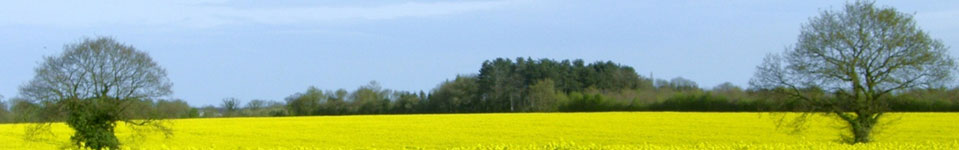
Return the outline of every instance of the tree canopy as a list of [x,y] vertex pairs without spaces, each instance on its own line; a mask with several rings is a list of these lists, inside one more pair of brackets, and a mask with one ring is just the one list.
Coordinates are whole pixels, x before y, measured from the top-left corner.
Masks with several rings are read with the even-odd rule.
[[[146,115],[138,115],[137,109],[128,109],[140,101],[157,98],[171,94],[171,84],[166,76],[166,71],[150,58],[148,54],[140,51],[131,46],[120,43],[111,38],[103,37],[84,39],[79,43],[66,45],[61,55],[45,57],[43,63],[35,69],[35,77],[20,89],[20,94],[29,100],[38,101],[42,106],[63,110],[67,124],[77,132],[71,138],[76,144],[95,149],[117,149],[119,144],[113,132],[116,122],[121,121],[136,125],[155,125],[152,118],[142,118]],[[60,117],[47,116],[46,119],[55,119]]]
[[872,130],[884,113],[891,110],[889,96],[892,92],[924,87],[941,87],[950,80],[956,67],[954,59],[946,54],[947,49],[942,42],[931,37],[917,26],[912,15],[900,12],[892,8],[877,7],[871,2],[856,2],[845,6],[841,11],[826,10],[803,25],[796,45],[781,55],[769,55],[759,67],[751,83],[754,88],[769,89],[781,93],[783,97],[800,105],[803,111],[825,113],[837,116],[847,123],[852,134],[847,140],[853,143],[869,142]]

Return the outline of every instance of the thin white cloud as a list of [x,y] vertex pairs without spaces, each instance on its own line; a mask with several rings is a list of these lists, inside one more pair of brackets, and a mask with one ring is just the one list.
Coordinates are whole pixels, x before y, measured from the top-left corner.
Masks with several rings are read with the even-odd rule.
[[147,25],[199,27],[213,27],[222,25],[247,23],[270,24],[326,23],[347,20],[377,20],[446,15],[456,14],[495,9],[517,4],[524,1],[509,1],[505,0],[495,1],[435,2],[414,2],[387,4],[371,6],[314,6],[255,8],[243,8],[231,6],[229,2],[221,0],[199,1],[194,0],[172,1],[100,1],[96,3],[85,1],[62,1],[37,0],[16,2],[0,6],[0,25],[37,25],[67,27],[85,27],[107,25],[132,25],[136,26]]

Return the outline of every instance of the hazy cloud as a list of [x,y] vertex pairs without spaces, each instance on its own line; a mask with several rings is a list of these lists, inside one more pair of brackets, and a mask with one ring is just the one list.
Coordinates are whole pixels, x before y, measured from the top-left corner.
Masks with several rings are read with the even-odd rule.
[[34,1],[20,1],[0,6],[0,25],[37,25],[63,27],[86,27],[104,25],[131,25],[140,26],[145,25],[199,27],[212,27],[221,25],[250,23],[265,24],[278,24],[325,23],[348,20],[375,20],[394,19],[412,17],[423,17],[455,14],[495,9],[519,3],[524,1],[472,1],[450,2],[412,2],[357,6],[306,6],[284,7],[256,7],[252,8],[236,7],[229,2],[221,0],[141,1],[97,1],[96,3],[87,1],[64,1],[36,0]]

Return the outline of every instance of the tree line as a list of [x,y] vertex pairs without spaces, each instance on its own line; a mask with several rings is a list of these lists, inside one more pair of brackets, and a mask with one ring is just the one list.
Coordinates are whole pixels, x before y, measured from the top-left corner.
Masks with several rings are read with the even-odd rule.
[[234,98],[225,98],[219,106],[192,107],[183,100],[158,99],[170,95],[172,85],[163,69],[145,53],[107,37],[85,39],[79,43],[66,45],[61,55],[45,57],[43,63],[36,68],[34,79],[20,87],[20,95],[7,101],[0,101],[0,122],[37,122],[40,126],[63,121],[77,132],[70,138],[74,145],[93,149],[119,149],[119,142],[113,133],[116,123],[123,122],[137,126],[143,126],[171,133],[168,127],[156,121],[166,118],[265,116],[297,116],[375,114],[527,112],[646,111],[727,111],[800,112],[804,113],[785,124],[796,125],[797,131],[811,114],[832,116],[845,123],[843,140],[850,143],[864,143],[872,141],[873,129],[887,112],[920,111],[959,111],[959,88],[950,87],[957,67],[955,59],[947,53],[948,47],[918,28],[913,16],[890,7],[876,7],[872,1],[858,1],[847,5],[841,10],[826,10],[803,25],[797,43],[780,54],[769,54],[758,67],[747,90],[727,82],[706,90],[690,80],[679,77],[668,80],[639,76],[633,68],[608,61],[587,64],[581,60],[561,60],[522,58],[498,58],[483,62],[477,74],[461,75],[442,83],[428,92],[397,91],[383,88],[375,81],[354,90],[324,90],[312,87],[279,101],[263,100],[244,101]]
[[[432,90],[415,92],[386,89],[374,81],[353,90],[340,89],[326,90],[311,87],[287,97],[283,101],[254,99],[245,101],[235,98],[224,98],[221,104],[195,107],[180,99],[145,99],[129,103],[129,113],[139,117],[180,118],[219,117],[341,115],[370,114],[453,113],[530,112],[580,112],[603,111],[693,111],[726,112],[793,111],[801,109],[797,104],[783,103],[770,96],[774,92],[760,89],[746,89],[727,82],[710,88],[702,88],[696,82],[680,77],[669,79],[655,79],[637,74],[633,68],[608,61],[587,63],[582,60],[561,60],[521,58],[498,58],[483,62],[478,74],[461,75],[441,83]],[[900,91],[891,96],[888,105],[895,111],[959,111],[959,88],[938,87]],[[0,122],[33,122],[42,119],[64,120],[56,117],[55,107],[43,107],[52,105],[15,97],[0,102]]]

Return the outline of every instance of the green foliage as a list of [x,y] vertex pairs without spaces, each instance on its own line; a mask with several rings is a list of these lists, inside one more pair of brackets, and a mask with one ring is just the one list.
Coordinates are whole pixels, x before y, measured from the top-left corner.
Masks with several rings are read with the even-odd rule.
[[[513,60],[500,58],[484,62],[479,75],[462,75],[440,84],[429,93],[421,92],[417,93],[384,89],[375,82],[352,91],[343,90],[325,91],[311,87],[304,92],[288,97],[284,109],[273,111],[272,115],[283,115],[288,112],[292,115],[338,115],[361,114],[406,113],[461,113],[513,111],[517,112],[592,111],[793,111],[809,110],[798,103],[779,103],[774,90],[745,90],[728,82],[716,86],[710,90],[701,89],[694,81],[679,77],[669,80],[657,79],[655,84],[649,79],[623,72],[633,71],[629,67],[619,66],[611,62],[602,62],[586,65],[581,60],[563,61],[522,59]],[[945,103],[933,103],[938,108],[954,108],[956,101]],[[912,106],[895,104],[897,110],[901,108],[915,110]],[[906,102],[905,104],[925,104],[921,103]],[[810,92],[823,90],[812,88]],[[915,101],[927,101],[927,97]]]
[[196,118],[200,117],[200,114],[199,109],[195,108],[190,108],[188,114],[188,116],[184,118]]
[[428,109],[431,109],[430,112],[448,113],[467,112],[482,112],[487,110],[486,103],[482,101],[479,96],[477,78],[473,76],[458,76],[452,81],[447,81],[441,84],[435,89],[433,91],[426,104]]
[[292,115],[299,116],[303,116],[312,115],[318,112],[320,101],[325,99],[325,96],[322,91],[314,87],[309,87],[305,93],[298,93],[291,96],[287,98],[287,104],[289,112]]
[[185,118],[198,117],[198,112],[194,109],[189,106],[187,102],[182,100],[176,99],[174,100],[159,100],[154,103],[153,106],[156,111],[161,118]]
[[115,113],[118,106],[110,104],[114,100],[104,99],[87,99],[83,100],[67,100],[71,107],[66,122],[76,133],[71,137],[71,141],[76,145],[93,149],[119,149],[119,142],[117,138],[114,134],[114,129],[117,120],[120,120],[119,116]]
[[871,134],[882,116],[891,109],[890,105],[892,93],[900,91],[941,86],[948,84],[956,68],[955,59],[948,55],[947,48],[940,40],[934,39],[919,28],[912,14],[900,12],[890,7],[877,7],[872,1],[860,1],[848,4],[841,10],[826,10],[803,25],[795,47],[788,49],[781,55],[768,55],[758,67],[755,76],[750,83],[757,89],[779,92],[782,98],[809,113],[825,113],[836,116],[847,124],[848,130],[853,136],[849,143],[863,143],[871,141]]
[[897,111],[927,112],[945,112],[950,111],[954,112],[959,111],[959,88],[950,89],[940,88],[930,88],[928,89],[917,89],[905,91],[891,97],[888,104],[891,109]]
[[393,96],[397,99],[390,104],[390,112],[398,114],[414,113],[418,112],[416,111],[422,109],[421,100],[419,96],[413,93],[409,92],[396,92]]
[[525,111],[539,112],[543,112],[556,111],[558,108],[558,104],[567,102],[566,96],[562,92],[555,89],[555,85],[552,79],[544,79],[538,81],[529,87],[529,92],[526,97],[529,103],[524,105],[530,106]]
[[208,118],[213,117],[222,117],[224,116],[220,113],[219,109],[214,106],[205,106],[200,108],[199,109],[199,116],[202,117]]
[[[127,102],[132,111],[122,112],[132,118],[182,118],[248,116],[289,116],[372,114],[446,113],[502,112],[507,111],[512,107],[518,112],[544,112],[625,111],[800,111],[809,110],[797,101],[785,101],[777,99],[775,90],[752,89],[746,90],[727,82],[716,86],[709,90],[700,89],[698,85],[690,80],[678,77],[670,80],[656,79],[656,84],[652,84],[653,79],[637,77],[636,87],[616,89],[614,84],[586,84],[605,80],[597,79],[587,82],[566,79],[556,80],[552,78],[535,79],[527,85],[522,75],[497,75],[488,76],[488,80],[500,76],[511,77],[497,82],[486,82],[487,86],[500,87],[517,91],[493,90],[480,90],[484,83],[478,75],[461,75],[452,80],[444,82],[428,93],[423,91],[417,93],[384,89],[374,82],[350,92],[343,89],[326,91],[313,87],[287,97],[285,103],[266,100],[249,100],[243,108],[238,98],[228,98],[218,107],[210,106],[191,108],[184,100],[140,100]],[[936,88],[930,89],[904,91],[895,94],[888,104],[893,111],[959,111],[959,89]],[[57,103],[35,102],[15,98],[8,101],[10,122],[61,121],[66,120]],[[528,64],[554,67],[529,67],[546,69],[532,69],[540,76],[587,78],[600,73],[564,74],[564,70],[577,70],[590,73],[591,68],[614,68],[615,63],[603,62],[608,67],[591,67],[596,64],[585,65],[579,60],[557,62],[545,59],[540,62],[524,59],[523,63]],[[507,67],[518,63],[506,63],[508,59],[497,59],[499,64]],[[513,100],[496,100],[497,95],[508,98],[516,96]],[[822,94],[822,89],[809,89],[808,92],[817,91]],[[563,69],[567,62],[573,67]],[[586,86],[590,87],[569,87],[570,85]],[[508,71],[513,74],[518,72]]]
[[355,113],[362,114],[379,114],[388,112],[389,105],[391,92],[390,90],[383,89],[377,82],[372,81],[367,85],[361,87],[354,92],[352,94],[350,97],[353,105],[350,110]]
[[600,91],[617,91],[628,89],[651,88],[653,84],[649,80],[641,77],[630,67],[622,66],[612,62],[598,62],[586,65],[582,60],[569,60],[557,61],[546,59],[534,60],[530,58],[518,58],[514,60],[498,58],[483,63],[478,76],[479,89],[478,94],[483,105],[477,106],[488,112],[503,112],[532,110],[542,106],[534,106],[529,97],[531,85],[543,80],[552,80],[555,89],[564,93],[575,92],[582,92],[587,89],[596,89]]
[[12,105],[10,109],[11,114],[12,118],[11,122],[35,122],[39,121],[42,116],[41,110],[43,110],[42,106],[24,99],[11,99],[10,102]]
[[725,96],[720,96],[709,93],[703,94],[678,94],[661,102],[650,104],[647,108],[648,110],[659,111],[707,111],[711,112],[720,111],[757,111],[759,107],[750,101],[733,101]]
[[567,103],[559,107],[559,110],[565,112],[584,112],[601,111],[605,111],[616,110],[611,108],[611,104],[609,104],[608,99],[601,94],[584,94],[577,92],[571,92],[568,97],[569,99]]
[[11,122],[12,120],[12,115],[9,110],[9,107],[7,101],[3,100],[3,96],[1,94],[0,96],[0,123],[7,122]]
[[[123,44],[109,37],[99,37],[90,39],[84,39],[78,43],[64,46],[64,51],[59,55],[45,57],[43,61],[35,70],[35,77],[20,88],[21,96],[28,101],[36,101],[40,109],[24,108],[25,113],[34,114],[23,119],[48,123],[65,120],[76,132],[72,139],[77,146],[96,149],[111,148],[117,148],[119,144],[114,135],[113,129],[117,121],[130,122],[135,125],[145,125],[165,129],[162,125],[149,123],[158,118],[148,111],[150,99],[170,95],[172,84],[166,76],[166,71],[161,67],[146,53],[142,52],[131,46]],[[31,103],[19,103],[27,106]]]

